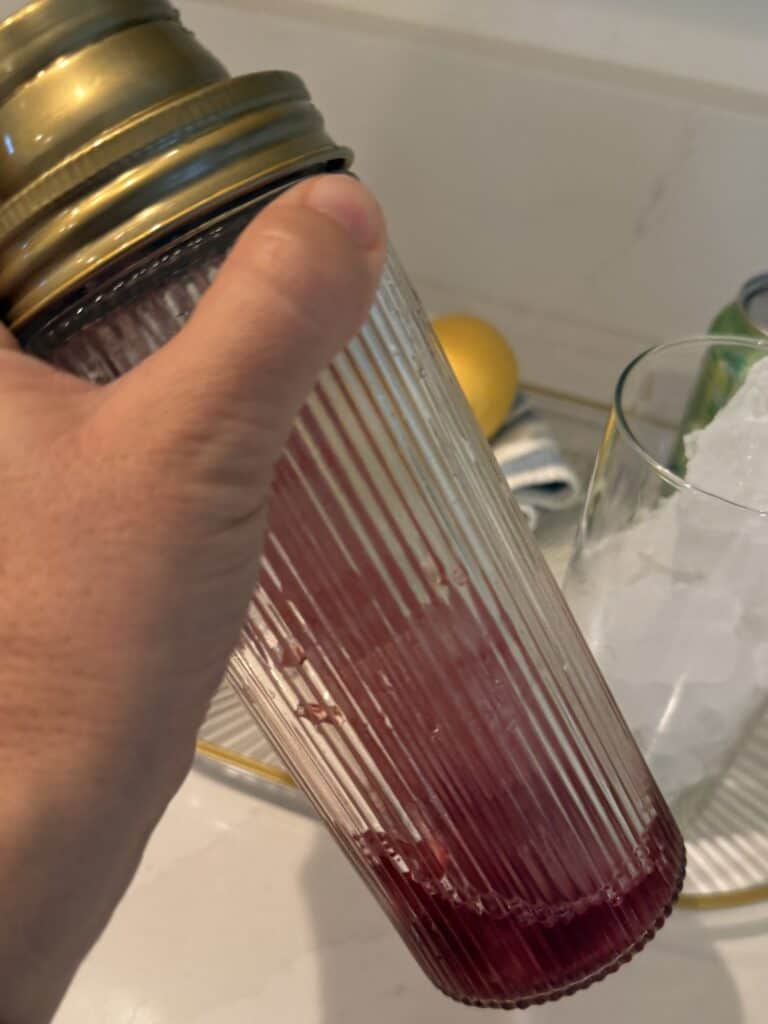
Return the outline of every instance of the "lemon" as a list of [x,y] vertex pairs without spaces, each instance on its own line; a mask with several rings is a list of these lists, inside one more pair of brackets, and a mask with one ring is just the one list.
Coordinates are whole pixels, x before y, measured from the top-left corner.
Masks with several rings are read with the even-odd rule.
[[433,328],[457,379],[485,436],[490,437],[501,427],[514,399],[518,384],[518,365],[515,355],[503,336],[489,323],[469,315],[448,315],[433,320]]

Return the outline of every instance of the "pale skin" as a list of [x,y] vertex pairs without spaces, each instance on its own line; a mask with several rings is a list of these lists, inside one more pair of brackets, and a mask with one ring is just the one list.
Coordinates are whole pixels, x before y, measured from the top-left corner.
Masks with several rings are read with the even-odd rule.
[[352,178],[318,177],[295,187],[261,213],[243,235],[190,322],[165,348],[112,385],[99,389],[21,353],[7,330],[0,335],[0,829],[0,1024],[42,1024],[50,1020],[83,957],[105,926],[140,861],[144,845],[191,765],[195,736],[236,640],[257,577],[272,471],[296,414],[320,370],[358,329],[372,301],[384,258],[385,228],[377,204]]

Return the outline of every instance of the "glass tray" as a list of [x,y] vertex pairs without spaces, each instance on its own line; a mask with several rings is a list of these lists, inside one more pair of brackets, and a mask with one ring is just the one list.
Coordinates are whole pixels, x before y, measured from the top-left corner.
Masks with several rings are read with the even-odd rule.
[[[740,906],[768,898],[768,712],[757,723],[732,768],[714,792],[703,812],[686,834],[688,870],[681,906],[704,909]],[[269,743],[232,690],[223,686],[214,698],[198,738],[197,753],[202,760],[259,795],[305,811],[308,806]],[[537,407],[548,418],[563,451],[587,482],[609,408],[529,386],[525,389],[535,395]],[[536,537],[557,578],[563,578],[580,512],[578,507],[569,511],[543,514]]]

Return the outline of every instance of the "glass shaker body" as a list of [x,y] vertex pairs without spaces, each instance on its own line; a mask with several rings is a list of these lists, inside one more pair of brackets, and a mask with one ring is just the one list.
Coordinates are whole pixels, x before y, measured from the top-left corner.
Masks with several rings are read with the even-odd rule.
[[[477,427],[403,273],[392,255],[367,324],[318,381],[276,469],[261,579],[227,675],[431,979],[455,999],[481,1006],[524,1006],[570,992],[607,974],[643,946],[668,913],[682,882],[684,855],[680,836]],[[62,309],[33,341],[52,363],[101,384],[121,375],[168,340],[187,319],[245,220],[234,214],[215,228],[131,266],[76,308]]]

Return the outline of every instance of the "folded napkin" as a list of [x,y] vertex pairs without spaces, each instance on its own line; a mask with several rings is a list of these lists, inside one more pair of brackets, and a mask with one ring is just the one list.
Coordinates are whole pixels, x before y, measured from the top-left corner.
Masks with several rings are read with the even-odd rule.
[[574,505],[581,496],[581,483],[576,473],[564,458],[548,425],[536,411],[527,395],[521,392],[517,397],[504,424],[491,441],[495,456],[520,507],[532,529],[536,529],[540,510],[559,510]]

